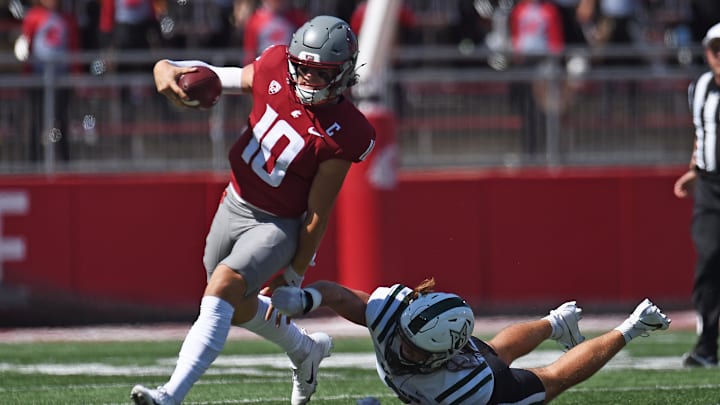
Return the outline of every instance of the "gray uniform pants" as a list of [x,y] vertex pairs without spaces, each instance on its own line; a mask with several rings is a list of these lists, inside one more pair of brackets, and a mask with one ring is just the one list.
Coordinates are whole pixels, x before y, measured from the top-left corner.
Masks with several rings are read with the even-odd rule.
[[263,285],[275,273],[289,264],[296,251],[302,218],[283,218],[267,213],[239,200],[229,185],[215,215],[207,236],[203,261],[209,279],[218,264],[225,264],[243,277],[247,284],[246,296],[256,295]]

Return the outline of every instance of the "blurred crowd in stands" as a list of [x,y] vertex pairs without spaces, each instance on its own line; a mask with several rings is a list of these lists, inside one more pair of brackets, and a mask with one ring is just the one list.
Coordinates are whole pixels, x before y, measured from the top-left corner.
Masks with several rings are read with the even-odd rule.
[[[443,46],[473,58],[453,60],[452,67],[483,64],[497,70],[513,68],[532,69],[524,78],[510,84],[510,98],[513,111],[522,118],[523,149],[529,156],[542,150],[549,116],[562,118],[582,82],[576,79],[591,66],[626,67],[680,65],[704,66],[700,42],[709,27],[720,21],[720,0],[401,0],[395,44],[412,51],[414,46]],[[97,75],[110,71],[149,74],[148,54],[137,60],[125,57],[135,50],[201,50],[228,49],[241,51],[222,53],[230,64],[247,63],[269,45],[288,42],[292,34],[303,22],[316,15],[327,14],[343,18],[360,34],[368,0],[0,0],[0,73],[88,72]],[[59,146],[54,156],[69,161],[67,129],[67,99],[70,90],[81,94],[83,89],[58,88],[50,98],[41,86],[31,92],[33,109],[29,160],[42,161],[47,137]],[[122,86],[122,122],[131,123],[141,114],[150,114],[142,105],[153,93],[145,84]],[[448,66],[448,59],[425,57],[419,62],[398,59],[397,68]],[[636,83],[621,75],[603,86],[626,86],[630,106],[637,93]],[[558,60],[564,64],[567,78],[549,80],[546,74],[549,62],[556,69]],[[400,111],[405,94],[398,85],[393,89],[395,108]],[[647,56],[653,47],[663,47],[670,52],[659,59]],[[90,53],[81,65],[65,56],[74,52]],[[120,53],[104,51],[129,52],[114,60],[105,56]],[[587,55],[590,50],[599,50],[601,54]],[[169,52],[157,52],[158,57],[165,57]],[[51,129],[48,136],[40,123]]]
[[[691,46],[699,43],[703,35],[713,23],[720,21],[720,1],[711,0],[405,0],[402,7],[398,40],[399,44],[420,45],[456,45],[468,51],[480,47],[536,52],[559,52],[567,46],[598,46],[608,44],[646,43],[673,46]],[[358,0],[0,0],[0,51],[12,51],[23,29],[23,24],[35,6],[57,10],[70,25],[68,43],[82,50],[94,50],[112,47],[116,49],[178,48],[242,48],[248,56],[261,50],[270,43],[285,42],[298,25],[310,17],[321,14],[335,15],[349,21],[358,31],[366,1]]]

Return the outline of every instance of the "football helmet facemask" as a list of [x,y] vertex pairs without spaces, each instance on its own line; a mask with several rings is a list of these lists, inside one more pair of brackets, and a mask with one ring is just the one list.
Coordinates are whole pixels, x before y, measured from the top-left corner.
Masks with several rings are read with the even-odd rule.
[[[356,36],[345,21],[336,17],[328,16],[317,16],[306,23],[294,33],[289,45],[287,55],[289,70],[289,78],[297,96],[303,104],[312,105],[323,104],[336,99],[348,88],[357,83],[357,77],[355,70],[358,52],[358,44]],[[327,85],[319,86],[298,85],[298,78],[303,75],[303,69],[314,68],[326,74]]]

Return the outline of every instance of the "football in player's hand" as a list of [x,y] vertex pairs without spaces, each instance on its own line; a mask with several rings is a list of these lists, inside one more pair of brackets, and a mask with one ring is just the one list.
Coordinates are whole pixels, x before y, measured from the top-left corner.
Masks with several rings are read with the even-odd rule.
[[186,106],[208,109],[215,105],[219,99],[222,92],[222,85],[220,79],[211,69],[204,66],[197,66],[197,71],[181,74],[177,81],[178,84],[188,96],[189,100],[182,100]]

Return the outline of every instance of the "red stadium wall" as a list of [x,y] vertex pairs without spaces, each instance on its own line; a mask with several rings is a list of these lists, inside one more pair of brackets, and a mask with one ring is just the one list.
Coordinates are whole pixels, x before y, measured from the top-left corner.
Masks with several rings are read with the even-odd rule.
[[475,303],[508,307],[575,298],[583,301],[618,305],[650,296],[660,301],[689,304],[694,258],[689,232],[691,202],[676,199],[672,193],[673,182],[684,169],[631,169],[614,170],[536,170],[453,173],[424,173],[403,175],[391,206],[386,207],[381,236],[383,256],[382,284],[400,280],[411,284],[432,275],[443,289],[460,292]]
[[[622,303],[650,296],[661,302],[689,303],[694,257],[689,234],[691,203],[674,198],[671,185],[683,169],[562,169],[506,171],[401,173],[396,189],[383,195],[383,205],[366,229],[378,229],[376,252],[381,267],[358,279],[358,288],[399,281],[411,285],[433,275],[442,289],[458,292],[477,305],[525,306],[573,298],[602,303]],[[228,178],[215,174],[1,176],[0,179],[0,264],[3,270],[0,287],[27,289],[45,294],[64,293],[92,300],[195,310],[205,282],[202,255],[205,233]],[[356,231],[341,228],[334,219],[308,279],[341,279],[337,266],[341,254],[359,254],[336,249],[337,233]],[[13,208],[8,202],[19,196],[27,202],[24,209]]]

